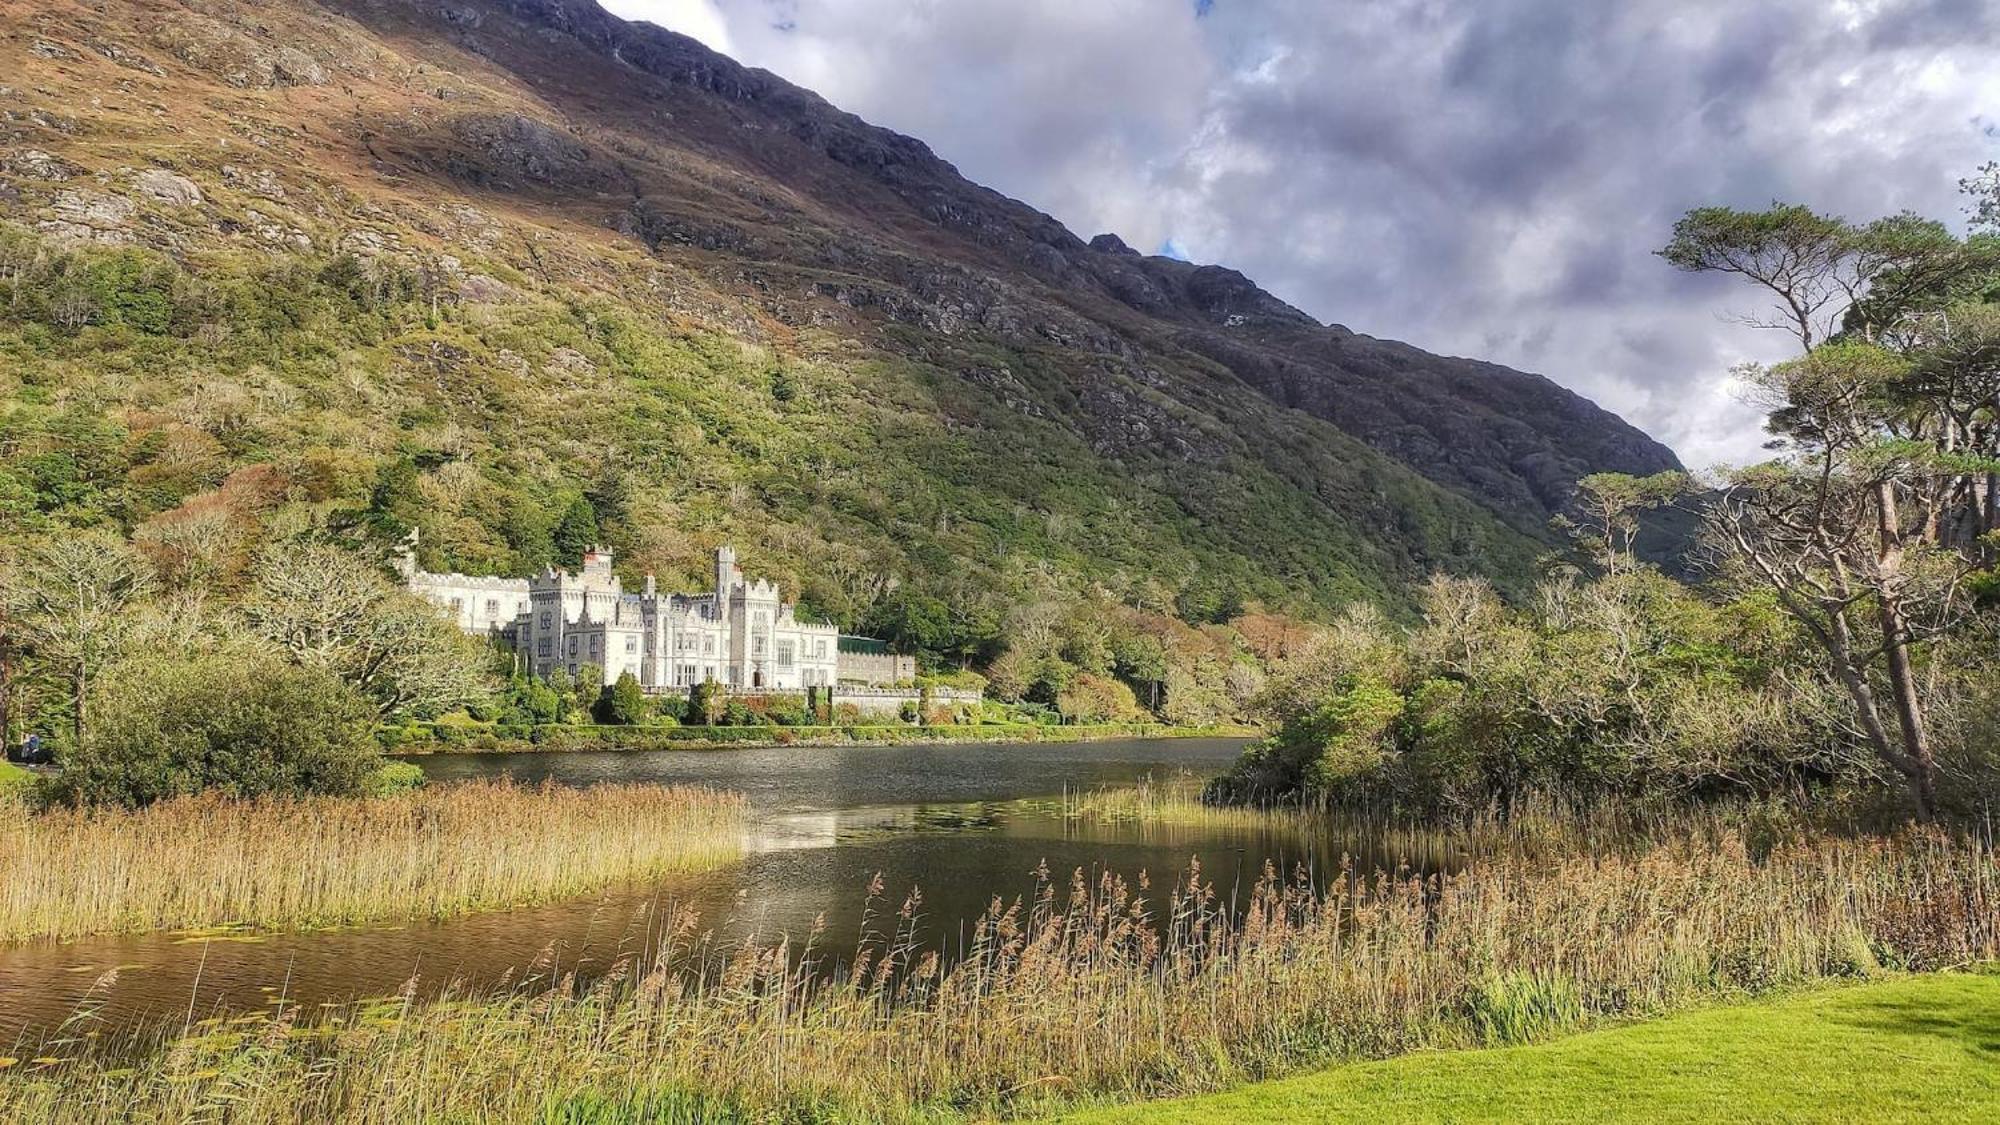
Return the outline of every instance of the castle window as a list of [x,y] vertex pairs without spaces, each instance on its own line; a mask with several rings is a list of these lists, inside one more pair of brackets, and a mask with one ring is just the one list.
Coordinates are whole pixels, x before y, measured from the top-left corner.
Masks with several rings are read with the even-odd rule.
[[573,657],[577,654],[578,648],[578,638],[575,636],[571,636],[568,641],[568,654]]
[[457,615],[461,613],[463,609],[463,598],[455,597],[450,598],[450,608],[453,614]]
[[781,669],[791,669],[794,664],[794,644],[789,641],[779,641],[776,647],[777,659],[777,667]]
[[824,660],[827,654],[827,644],[824,639],[820,639],[815,642],[814,653],[815,659]]
[[703,645],[702,650],[705,655],[713,655],[715,651],[715,637],[711,634],[703,636]]
[[624,650],[628,653],[633,653],[637,651],[637,642],[638,638],[635,636],[627,636]]
[[551,642],[549,638],[544,637],[539,640],[537,644],[537,655],[541,657],[547,657],[551,655]]
[[489,618],[497,618],[499,614],[499,603],[498,599],[488,599],[486,603],[486,616]]

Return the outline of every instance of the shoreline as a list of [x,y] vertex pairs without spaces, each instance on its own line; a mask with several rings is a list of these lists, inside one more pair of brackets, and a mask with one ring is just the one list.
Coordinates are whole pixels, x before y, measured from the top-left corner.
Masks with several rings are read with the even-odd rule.
[[595,752],[709,751],[737,749],[971,745],[1028,742],[1063,743],[1148,738],[1256,738],[1256,729],[1239,726],[1178,727],[1159,724],[1105,724],[1070,726],[995,724],[959,726],[917,726],[902,724],[793,727],[744,726],[740,727],[634,727],[551,725],[535,727],[524,736],[517,730],[503,734],[493,728],[432,725],[429,735],[419,741],[402,740],[385,747],[385,755],[398,760],[454,753],[495,753],[528,754]]

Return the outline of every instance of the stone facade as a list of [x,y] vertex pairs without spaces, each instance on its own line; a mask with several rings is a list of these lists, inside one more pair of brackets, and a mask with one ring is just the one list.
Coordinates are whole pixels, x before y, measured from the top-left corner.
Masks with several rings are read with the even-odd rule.
[[463,631],[480,636],[511,636],[511,631],[529,608],[529,580],[490,576],[426,572],[419,569],[416,560],[418,533],[413,529],[396,554],[395,565],[410,591],[443,608]]
[[410,549],[399,563],[410,589],[449,611],[462,630],[509,639],[530,673],[542,678],[591,664],[601,667],[607,684],[628,671],[650,693],[678,692],[708,681],[742,694],[797,692],[839,684],[884,685],[908,680],[916,674],[913,658],[891,655],[880,642],[840,636],[834,626],[801,622],[773,582],[746,579],[731,547],[716,551],[714,589],[694,594],[660,593],[650,575],[639,592],[627,592],[613,570],[613,553],[601,547],[586,553],[576,573],[551,568],[526,580],[418,571]]
[[528,616],[517,631],[516,646],[535,675],[547,677],[560,667],[573,673],[584,664],[599,664],[608,683],[629,671],[648,691],[667,692],[710,681],[740,692],[787,692],[834,684],[837,677],[837,631],[834,626],[800,623],[773,583],[745,578],[730,547],[716,552],[714,590],[699,594],[661,594],[649,576],[642,592],[626,593],[612,570],[612,553],[599,548],[586,554],[578,574],[551,569],[529,580]]
[[914,680],[917,672],[914,656],[892,653],[884,642],[870,638],[842,635],[839,639],[838,682],[866,685],[883,685],[906,684]]

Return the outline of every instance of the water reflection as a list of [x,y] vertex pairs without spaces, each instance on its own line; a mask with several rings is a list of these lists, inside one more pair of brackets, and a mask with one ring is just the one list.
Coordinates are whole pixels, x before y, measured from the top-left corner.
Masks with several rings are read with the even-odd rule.
[[626,954],[645,955],[672,911],[689,906],[717,943],[802,939],[819,925],[818,950],[834,962],[850,957],[863,929],[866,889],[879,873],[891,914],[912,887],[922,888],[925,943],[951,953],[969,938],[972,923],[992,900],[1032,896],[1038,867],[1066,883],[1071,870],[1115,873],[1136,885],[1143,873],[1162,888],[1196,856],[1223,899],[1241,899],[1266,865],[1329,872],[1351,851],[1367,866],[1439,860],[1396,854],[1402,846],[1364,833],[1084,822],[1064,818],[1056,801],[1022,801],[1179,771],[1212,772],[1234,757],[1241,743],[1224,740],[1135,740],[1067,746],[934,747],[541,756],[466,755],[426,760],[426,771],[441,779],[511,772],[519,777],[581,784],[609,780],[699,781],[747,793],[753,809],[743,860],[724,869],[540,906],[429,923],[373,926],[344,931],[199,939],[158,934],[88,940],[67,945],[0,948],[0,1044],[40,1040],[67,1021],[107,1030],[179,1024],[220,1012],[256,1010],[287,998],[305,1007],[397,992],[407,985],[427,996],[454,984],[480,989],[529,976],[602,970]]

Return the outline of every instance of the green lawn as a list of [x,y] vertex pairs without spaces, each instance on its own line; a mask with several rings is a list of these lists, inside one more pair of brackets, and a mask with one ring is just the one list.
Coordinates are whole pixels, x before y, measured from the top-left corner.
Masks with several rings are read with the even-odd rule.
[[1796,994],[1584,1034],[1540,1045],[1490,1050],[1431,1053],[1333,1068],[1293,1079],[1263,1083],[1220,1095],[1139,1105],[1077,1116],[1073,1122],[1109,1122],[1366,1121],[1782,1121],[1801,1122],[2000,1121],[2000,975],[1940,974]]
[[33,776],[30,772],[0,759],[0,800],[11,799],[18,795],[25,793],[33,781]]

